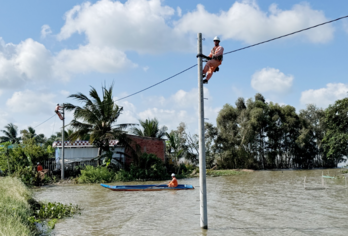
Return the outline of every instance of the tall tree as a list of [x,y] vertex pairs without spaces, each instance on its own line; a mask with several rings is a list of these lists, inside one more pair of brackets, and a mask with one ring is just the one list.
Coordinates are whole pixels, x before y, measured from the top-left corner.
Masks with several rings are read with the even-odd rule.
[[96,89],[92,87],[89,93],[89,97],[81,93],[73,94],[68,97],[72,98],[83,104],[83,106],[74,105],[69,103],[64,105],[67,111],[73,111],[74,117],[70,124],[74,131],[70,136],[72,141],[79,139],[81,139],[87,135],[90,135],[90,140],[88,140],[100,149],[98,155],[100,158],[103,151],[108,155],[106,159],[110,160],[112,156],[109,144],[109,140],[118,140],[120,144],[125,146],[126,150],[132,148],[130,144],[131,140],[128,137],[125,129],[134,124],[117,124],[117,121],[123,110],[123,107],[118,106],[113,99],[113,84],[108,88],[103,86],[101,95],[100,97]]
[[34,139],[36,143],[44,143],[46,141],[45,138],[44,134],[36,134],[36,133],[35,129],[29,126],[28,129],[21,130],[20,132],[22,135],[22,140]]
[[146,119],[144,122],[143,120],[139,120],[140,126],[141,124],[142,129],[137,128],[135,127],[131,129],[131,132],[136,135],[145,137],[162,138],[166,136],[166,133],[168,129],[166,126],[159,127],[159,123],[157,119],[155,118],[153,119]]
[[4,135],[5,136],[0,136],[0,143],[3,142],[11,142],[13,144],[18,143],[16,144],[20,143],[21,137],[17,137],[18,133],[18,127],[12,123],[10,123],[3,128],[5,128],[4,130],[0,130]]
[[346,99],[338,100],[334,104],[329,106],[325,113],[325,122],[327,127],[327,131],[325,134],[323,141],[323,148],[325,153],[328,160],[326,161],[332,161],[334,165],[342,161],[344,156],[348,156],[348,98],[344,98]]

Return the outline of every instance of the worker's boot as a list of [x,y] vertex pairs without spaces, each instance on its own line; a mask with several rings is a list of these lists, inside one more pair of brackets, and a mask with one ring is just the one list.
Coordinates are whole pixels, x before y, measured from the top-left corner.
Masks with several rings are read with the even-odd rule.
[[203,82],[203,84],[208,84],[208,80],[206,79],[204,79]]
[[205,78],[206,76],[206,74],[202,74],[202,78]]

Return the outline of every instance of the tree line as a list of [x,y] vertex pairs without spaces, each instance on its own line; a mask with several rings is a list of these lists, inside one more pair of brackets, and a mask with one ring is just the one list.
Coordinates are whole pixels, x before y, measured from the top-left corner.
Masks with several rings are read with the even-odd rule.
[[[257,93],[253,99],[238,98],[234,106],[230,104],[225,104],[218,114],[215,127],[212,123],[205,123],[205,144],[207,168],[216,166],[221,169],[247,168],[254,169],[335,167],[348,154],[348,98],[337,101],[325,110],[309,104],[306,109],[300,110],[298,114],[295,108],[289,105],[281,105],[271,102],[266,102],[264,97]],[[185,123],[180,123],[177,129],[169,132],[166,126],[160,127],[158,120],[154,119],[139,120],[140,126],[136,124],[118,124],[117,120],[122,113],[123,108],[118,106],[113,99],[112,93],[113,87],[108,88],[103,87],[101,97],[93,87],[88,96],[80,93],[68,96],[78,101],[83,105],[65,104],[65,108],[73,112],[74,118],[70,123],[71,128],[64,131],[68,140],[88,140],[101,150],[99,156],[108,162],[112,155],[108,140],[117,139],[131,152],[136,164],[140,155],[127,137],[127,133],[143,136],[161,138],[166,139],[167,157],[173,161],[179,171],[180,165],[176,164],[183,158],[194,164],[198,164],[198,135],[188,133]],[[20,132],[22,136],[18,136],[17,126],[9,124],[1,131],[0,142],[9,142],[13,144],[31,140],[46,147],[50,146],[56,140],[61,140],[61,133],[58,132],[47,139],[43,134],[39,134],[31,127]],[[102,151],[107,154],[102,155]]]
[[217,165],[221,169],[232,168],[269,169],[276,168],[303,168],[336,167],[339,162],[343,161],[348,152],[348,98],[337,101],[324,110],[313,105],[307,105],[306,109],[300,110],[298,114],[295,108],[289,105],[281,105],[271,102],[266,102],[264,97],[260,94],[256,94],[254,98],[246,101],[242,98],[238,98],[234,106],[226,103],[219,113],[216,122],[216,127],[206,122],[205,129],[207,166]]

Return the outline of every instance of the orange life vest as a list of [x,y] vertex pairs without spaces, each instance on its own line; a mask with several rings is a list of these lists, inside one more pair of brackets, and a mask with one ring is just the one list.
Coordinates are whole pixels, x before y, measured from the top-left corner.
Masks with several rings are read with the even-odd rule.
[[178,182],[176,178],[174,177],[170,183],[169,182],[168,187],[177,187],[178,186]]

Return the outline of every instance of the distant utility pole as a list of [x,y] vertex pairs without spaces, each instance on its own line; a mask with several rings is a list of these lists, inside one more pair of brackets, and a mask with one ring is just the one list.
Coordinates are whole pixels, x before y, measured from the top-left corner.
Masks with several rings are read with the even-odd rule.
[[63,103],[62,108],[63,123],[62,132],[62,152],[61,167],[61,178],[63,181],[64,177],[64,150],[64,136],[65,120],[65,108]]
[[[203,81],[202,69],[203,71],[202,62],[202,57],[198,57],[198,80],[199,102],[198,106],[199,114],[199,171],[200,193],[200,226],[204,229],[208,229],[207,208],[206,182],[206,167],[205,148],[204,133],[205,135],[204,128],[204,103],[203,94],[204,96],[203,87]],[[202,34],[198,32],[198,54],[202,54]]]

